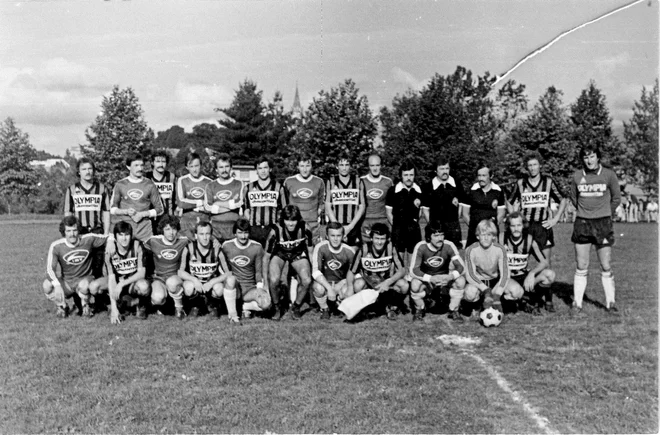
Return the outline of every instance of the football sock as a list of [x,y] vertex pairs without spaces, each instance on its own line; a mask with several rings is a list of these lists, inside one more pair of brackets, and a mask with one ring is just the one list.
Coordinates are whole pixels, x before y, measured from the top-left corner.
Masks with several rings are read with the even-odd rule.
[[601,277],[603,288],[605,293],[606,307],[610,308],[609,307],[611,303],[615,302],[615,285],[612,271],[601,271]]
[[295,278],[291,278],[291,280],[289,290],[290,300],[293,301],[297,301],[297,296],[298,282]]
[[62,287],[53,287],[50,293],[46,294],[47,299],[56,303],[57,306],[61,306],[65,308],[66,304]]
[[245,311],[262,311],[262,310],[256,301],[253,301],[249,302],[244,302],[242,306],[242,310]]
[[224,290],[224,300],[226,305],[228,316],[232,318],[238,317],[236,305],[236,300],[237,292],[235,288],[230,289],[229,287]]
[[411,292],[411,297],[416,308],[419,309],[425,309],[424,297],[426,296],[426,291],[416,292]]
[[76,291],[76,292],[80,298],[81,304],[84,307],[89,305],[89,293],[84,293],[79,290]]
[[576,306],[581,308],[582,306],[583,299],[587,284],[587,280],[588,270],[584,270],[576,269],[574,277],[574,302]]
[[537,294],[537,300],[539,305],[543,305],[543,297],[545,297],[545,303],[552,302],[552,295],[550,290],[550,286],[548,285],[539,284],[535,291]]
[[460,305],[462,299],[464,295],[464,290],[462,289],[458,289],[450,288],[449,293],[450,298],[449,309],[450,311],[454,311],[458,309]]
[[327,295],[321,296],[323,297],[318,297],[314,295],[314,297],[318,304],[320,308],[324,310],[327,309],[328,309],[328,304]]
[[170,291],[168,288],[168,292],[170,296],[171,296],[174,302],[175,308],[183,308],[183,287],[181,286],[177,286],[174,291]]

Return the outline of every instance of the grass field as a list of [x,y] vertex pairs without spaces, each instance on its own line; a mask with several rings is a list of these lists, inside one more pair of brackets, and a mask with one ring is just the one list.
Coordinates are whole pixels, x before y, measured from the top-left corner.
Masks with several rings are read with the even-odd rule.
[[[101,433],[243,432],[434,433],[656,433],[658,429],[658,227],[650,224],[616,224],[617,244],[613,253],[619,316],[608,315],[602,307],[603,297],[596,259],[593,253],[584,317],[572,318],[569,309],[574,263],[569,224],[559,224],[554,235],[559,244],[552,257],[559,281],[554,288],[558,313],[537,318],[523,313],[509,317],[499,328],[485,329],[475,322],[453,326],[444,315],[429,315],[424,322],[413,324],[409,314],[394,322],[379,318],[355,324],[319,321],[317,313],[307,313],[300,322],[253,319],[233,328],[223,319],[201,318],[178,321],[169,316],[151,316],[146,322],[130,317],[121,325],[112,326],[104,312],[89,320],[74,316],[64,320],[56,319],[54,307],[41,293],[47,247],[58,235],[55,223],[15,224],[1,224],[0,273],[0,433],[68,432]],[[436,339],[443,335],[475,340],[473,345],[462,346]]]

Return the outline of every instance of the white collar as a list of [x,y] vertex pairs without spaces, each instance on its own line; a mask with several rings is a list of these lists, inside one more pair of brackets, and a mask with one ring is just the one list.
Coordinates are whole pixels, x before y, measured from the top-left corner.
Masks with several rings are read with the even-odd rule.
[[422,193],[421,189],[415,182],[410,189],[405,186],[402,182],[400,182],[396,185],[395,189],[395,193],[397,193],[401,191],[402,189],[406,189],[408,190],[413,189],[417,191],[420,195]]
[[447,177],[449,178],[444,182],[442,182],[437,176],[433,178],[432,183],[433,189],[437,189],[440,185],[444,184],[448,184],[452,186],[452,187],[456,187],[455,179],[451,176]]
[[367,180],[373,183],[376,183],[383,179],[383,175],[381,174],[376,178],[375,178],[369,173],[365,176],[367,179]]
[[[490,186],[491,186],[491,190],[494,190],[501,191],[501,188],[495,183],[491,181]],[[471,190],[477,190],[481,188],[481,187],[477,181],[471,188]]]
[[[598,171],[595,173],[598,175],[600,175],[602,171],[603,166],[601,165],[599,165]],[[583,172],[583,176],[586,176],[586,170],[584,169],[581,171]]]
[[129,182],[134,183],[139,183],[143,181],[145,177],[135,178],[130,175],[127,178]]
[[302,177],[302,175],[298,173],[298,174],[295,175],[295,177],[299,182],[303,182],[304,183],[309,182],[313,179],[314,175],[312,174],[306,179]]
[[233,177],[231,177],[226,181],[225,181],[218,177],[216,180],[220,185],[228,185],[234,181]]

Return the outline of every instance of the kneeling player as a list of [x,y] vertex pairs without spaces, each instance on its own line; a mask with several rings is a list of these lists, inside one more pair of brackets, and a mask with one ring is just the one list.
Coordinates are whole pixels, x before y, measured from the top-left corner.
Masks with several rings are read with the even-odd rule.
[[[89,285],[94,279],[92,272],[92,252],[94,248],[101,248],[106,242],[106,236],[98,235],[91,233],[80,236],[80,225],[78,219],[74,216],[67,216],[60,221],[59,229],[63,238],[52,243],[49,249],[47,267],[47,278],[43,283],[43,289],[47,298],[57,305],[57,316],[63,318],[67,317],[69,312],[66,300],[76,294],[80,297],[81,305],[81,314],[86,317],[92,317],[93,313],[89,304]],[[60,266],[61,275],[57,275],[55,271],[56,264]]]
[[371,228],[369,236],[371,241],[363,244],[362,249],[356,253],[351,269],[347,273],[347,297],[366,289],[372,289],[381,293],[378,302],[382,305],[386,305],[387,317],[390,321],[396,319],[398,309],[409,290],[409,286],[405,278],[406,270],[403,266],[400,256],[391,243],[389,227],[382,223],[375,223]]
[[[546,295],[546,309],[551,312],[555,311],[550,298],[549,300],[550,288],[555,278],[555,273],[548,268],[548,261],[531,234],[523,238],[524,218],[520,212],[512,212],[506,220],[507,231],[501,235],[502,243],[505,246],[511,278],[507,285],[507,290],[513,294],[519,294],[524,290],[527,294],[530,304],[525,309],[535,315],[540,315],[540,309],[543,305],[543,296]],[[528,268],[530,252],[538,259],[536,267],[530,270]]]
[[[465,278],[461,276],[465,269],[464,264],[455,245],[449,241],[445,241],[442,223],[437,221],[426,226],[426,241],[419,242],[415,247],[411,258],[410,273],[412,277],[411,286],[411,296],[416,308],[416,315],[419,317],[424,315],[425,305],[424,297],[431,294],[435,291],[439,292],[441,296],[449,296],[449,318],[459,322],[464,321],[459,311],[460,303],[464,295],[464,290],[466,283]],[[450,271],[450,263],[455,269]]]
[[327,240],[323,241],[315,246],[312,257],[313,294],[321,309],[321,320],[328,320],[331,314],[337,314],[337,302],[341,302],[347,295],[347,286],[346,277],[354,257],[354,252],[348,245],[342,242],[344,235],[344,226],[338,222],[330,222],[327,226]]
[[184,293],[192,307],[189,312],[189,316],[194,317],[198,315],[203,296],[209,313],[213,317],[219,317],[218,300],[224,296],[226,287],[231,288],[231,292],[225,300],[229,299],[231,304],[235,305],[236,294],[235,289],[235,278],[228,271],[228,267],[221,249],[221,243],[212,237],[213,226],[208,222],[201,222],[196,225],[195,232],[195,239],[190,242],[184,254],[186,269],[179,269],[178,275],[184,279],[183,285]]
[[464,299],[468,302],[475,303],[483,299],[482,309],[492,307],[503,313],[501,299],[503,295],[506,300],[514,301],[520,299],[523,294],[521,287],[512,288],[508,286],[509,274],[505,247],[495,241],[497,234],[497,228],[492,220],[484,219],[478,223],[475,233],[478,241],[470,245],[466,250],[465,256],[468,282],[465,289]]
[[94,280],[89,286],[90,294],[95,296],[103,292],[109,291],[110,301],[110,320],[112,324],[119,324],[122,320],[118,309],[117,302],[123,294],[138,300],[136,314],[139,319],[147,319],[146,306],[151,293],[150,283],[145,278],[145,269],[143,261],[144,255],[143,249],[139,241],[133,238],[133,228],[128,222],[120,221],[115,225],[113,230],[114,240],[107,243],[114,245],[113,254],[106,252],[105,257],[107,276]]

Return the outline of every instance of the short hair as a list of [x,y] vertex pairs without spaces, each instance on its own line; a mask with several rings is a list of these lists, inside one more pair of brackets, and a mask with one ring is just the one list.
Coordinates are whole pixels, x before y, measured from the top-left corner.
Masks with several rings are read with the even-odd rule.
[[351,162],[351,159],[348,153],[342,153],[338,156],[336,164],[338,165],[340,162],[344,160],[348,162],[350,166]]
[[404,160],[399,169],[399,176],[402,177],[403,172],[413,170],[415,170],[415,175],[417,171],[412,161],[408,160]]
[[432,222],[428,224],[425,228],[425,238],[427,242],[430,242],[432,234],[440,233],[444,234],[445,230],[443,224],[439,221],[432,221]]
[[308,162],[312,163],[312,158],[311,154],[307,153],[301,153],[298,157],[296,161],[297,164],[304,162],[310,161]]
[[119,234],[128,234],[132,239],[133,235],[133,228],[131,224],[130,224],[126,221],[119,221],[114,225],[113,229],[113,233],[116,237]]
[[217,169],[217,166],[218,162],[223,161],[228,162],[231,168],[232,164],[232,160],[230,155],[226,153],[221,153],[217,155],[217,159],[215,165]]
[[593,153],[595,153],[598,159],[600,160],[601,158],[601,151],[599,147],[595,145],[586,145],[581,148],[579,152],[579,156],[580,160],[582,160],[587,156]]
[[80,222],[76,216],[73,215],[67,216],[62,219],[59,225],[59,231],[63,238],[65,235],[65,227],[73,227],[75,226],[77,228],[79,232],[81,231],[81,227]]
[[194,152],[191,152],[187,154],[185,160],[185,166],[187,166],[195,160],[200,160],[200,164],[201,162],[201,157],[198,153]]
[[488,169],[489,175],[493,174],[492,173],[491,165],[486,161],[484,160],[480,160],[482,161],[479,161],[476,168],[477,172],[480,170],[485,168]]
[[258,168],[259,165],[265,162],[266,163],[267,163],[269,168],[272,169],[273,167],[272,161],[267,157],[266,156],[262,156],[255,160],[255,168]]
[[326,227],[326,231],[331,230],[342,230],[342,232],[344,231],[344,227],[341,223],[337,222],[329,222]]
[[195,234],[197,233],[199,228],[208,227],[212,228],[211,229],[211,235],[213,232],[213,227],[210,222],[206,221],[201,221],[195,225]]
[[381,222],[376,222],[371,228],[369,234],[370,238],[373,238],[375,234],[376,235],[384,236],[389,239],[390,237],[390,232],[389,228],[386,224]]
[[436,160],[436,168],[439,166],[448,165],[452,166],[451,165],[450,159],[448,157],[441,155]]
[[525,163],[527,163],[532,160],[537,160],[541,166],[543,163],[543,159],[541,155],[538,151],[534,151],[529,153],[525,156]]
[[233,228],[233,233],[236,234],[238,230],[249,233],[251,228],[251,225],[248,219],[244,218],[240,218],[234,223]]
[[91,164],[93,171],[96,172],[96,168],[94,163],[92,159],[88,157],[82,157],[77,161],[76,168],[76,172],[80,172],[80,166],[83,164]]
[[505,225],[508,229],[509,228],[511,224],[511,220],[521,218],[524,226],[527,224],[527,220],[523,214],[519,211],[515,211],[509,214],[508,214],[505,220]]
[[159,233],[163,234],[164,228],[169,225],[172,228],[180,232],[181,227],[179,218],[175,216],[170,214],[165,214],[160,220],[158,225],[158,229]]
[[144,163],[144,158],[141,154],[133,152],[128,154],[125,160],[126,167],[127,166],[131,166],[131,164],[135,161],[143,161]]
[[302,216],[299,208],[295,205],[289,205],[285,206],[280,215],[280,223],[283,223],[285,221],[298,221],[302,220]]
[[152,164],[158,157],[165,158],[166,162],[166,164],[169,164],[170,158],[170,156],[168,152],[167,152],[163,149],[159,149],[154,153],[152,154],[151,159]]
[[476,235],[478,235],[484,233],[489,233],[493,235],[497,235],[497,228],[494,222],[490,219],[482,219],[477,226],[476,231]]

